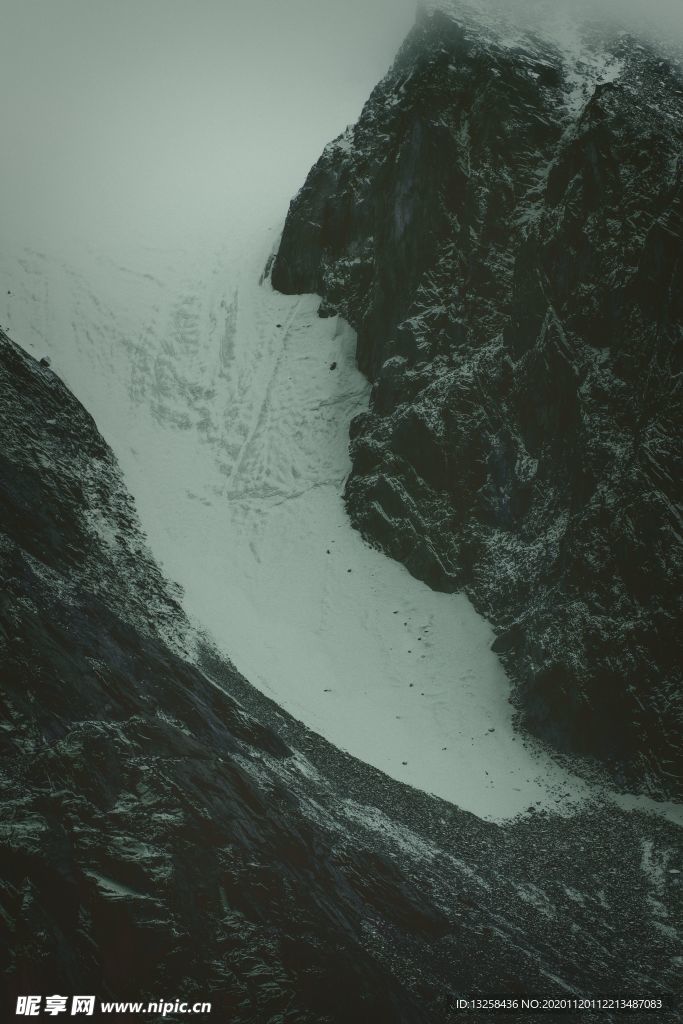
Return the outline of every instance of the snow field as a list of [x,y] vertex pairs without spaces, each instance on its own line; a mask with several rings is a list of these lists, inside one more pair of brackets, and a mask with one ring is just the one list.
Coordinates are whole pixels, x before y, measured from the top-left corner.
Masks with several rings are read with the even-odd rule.
[[182,585],[187,612],[253,684],[334,744],[397,779],[437,795],[488,820],[505,820],[534,807],[569,813],[597,793],[513,730],[508,681],[491,647],[492,630],[462,595],[436,594],[364,541],[351,527],[340,496],[349,470],[348,423],[368,405],[368,384],[356,368],[354,331],[339,318],[318,319],[316,296],[285,297],[258,280],[278,234],[263,223],[258,231],[246,215],[243,223],[181,249],[157,250],[141,247],[120,255],[78,249],[66,256],[13,248],[0,255],[0,323],[35,356],[50,354],[53,366],[93,415],[120,462],[154,554],[168,576]]

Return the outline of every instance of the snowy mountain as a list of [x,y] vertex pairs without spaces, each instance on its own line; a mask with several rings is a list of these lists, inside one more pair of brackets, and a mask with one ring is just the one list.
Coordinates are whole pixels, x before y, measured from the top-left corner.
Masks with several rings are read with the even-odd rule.
[[[674,786],[676,728],[671,620],[674,610],[673,343],[678,325],[680,78],[672,60],[628,37],[582,34],[540,2],[533,26],[507,20],[503,0],[497,6],[425,4],[414,31],[355,126],[328,147],[292,206],[276,257],[273,196],[182,245],[60,247],[0,236],[0,990],[13,1018],[18,994],[93,992],[100,999],[210,999],[213,1019],[243,1024],[444,1024],[460,996],[532,994],[575,998],[626,993],[674,1001],[680,972],[680,806],[658,798]],[[501,655],[529,727],[565,750],[588,749],[658,800],[617,791],[602,769],[584,770],[516,727]]]
[[680,53],[602,24],[567,20],[565,5],[529,4],[526,23],[507,4],[427,3],[389,74],[374,91],[356,125],[327,147],[291,206],[271,280],[284,293],[319,292],[322,317],[341,312],[358,331],[357,363],[373,384],[369,408],[351,422],[352,473],[346,488],[347,511],[362,534],[439,591],[464,590],[499,632],[495,645],[516,685],[514,699],[525,727],[562,751],[586,753],[606,763],[617,782],[655,793],[681,793],[682,695],[680,635],[680,446],[675,422],[680,390],[683,87]]

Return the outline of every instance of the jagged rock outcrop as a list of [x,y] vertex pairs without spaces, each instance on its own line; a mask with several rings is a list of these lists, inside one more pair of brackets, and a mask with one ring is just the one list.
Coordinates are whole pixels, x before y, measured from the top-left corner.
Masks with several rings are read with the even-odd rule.
[[273,285],[284,292],[317,291],[322,295],[321,315],[343,314],[358,331],[358,364],[373,382],[370,409],[350,425],[353,468],[345,493],[350,517],[362,533],[435,589],[465,589],[500,632],[496,644],[513,680],[524,726],[564,751],[587,753],[607,763],[618,781],[655,792],[682,793],[683,693],[679,639],[681,559],[679,406],[683,312],[683,80],[676,56],[623,34],[606,41],[586,28],[578,51],[570,53],[540,28],[513,39],[459,15],[455,11],[423,11],[391,70],[370,97],[357,124],[328,146],[292,204],[272,272]]

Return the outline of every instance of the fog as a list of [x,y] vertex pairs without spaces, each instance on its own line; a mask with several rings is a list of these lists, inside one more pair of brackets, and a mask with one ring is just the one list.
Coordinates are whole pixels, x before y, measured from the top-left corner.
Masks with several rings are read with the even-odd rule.
[[[71,236],[99,239],[123,235],[165,240],[229,222],[231,211],[249,204],[265,204],[282,212],[324,144],[356,118],[365,99],[389,64],[414,19],[414,0],[170,0],[0,0],[0,128],[3,148],[0,230],[5,239],[15,235],[56,242]],[[525,25],[536,24],[542,7],[583,17],[598,13],[639,31],[654,30],[683,38],[682,0],[552,0],[463,0]]]
[[565,8],[579,18],[591,18],[600,17],[619,28],[640,33],[651,33],[655,36],[667,38],[676,37],[679,42],[683,39],[683,2],[679,0],[555,0],[555,5]]
[[46,244],[70,237],[98,240],[120,235],[165,241],[230,220],[231,211],[253,202],[285,208],[324,144],[357,117],[368,92],[385,71],[414,19],[415,0],[183,0],[0,0],[0,127],[2,142],[2,188],[0,198],[0,233],[7,236],[31,237]]
[[499,19],[527,31],[552,31],[552,26],[568,22],[576,26],[587,24],[601,24],[609,31],[627,31],[642,37],[679,45],[683,42],[683,0],[422,0],[426,7],[470,8],[474,12],[483,12],[490,18]]

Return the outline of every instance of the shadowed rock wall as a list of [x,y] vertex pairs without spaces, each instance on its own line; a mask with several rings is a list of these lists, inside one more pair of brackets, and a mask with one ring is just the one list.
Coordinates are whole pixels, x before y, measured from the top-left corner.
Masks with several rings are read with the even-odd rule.
[[369,411],[350,424],[353,470],[345,489],[349,515],[363,534],[435,589],[464,589],[500,632],[496,645],[515,683],[514,698],[527,728],[565,751],[592,754],[608,764],[617,781],[648,790],[680,795],[683,703],[679,634],[681,561],[679,408],[682,328],[683,83],[679,63],[623,35],[603,52],[589,39],[583,64],[538,38],[512,47],[444,15],[422,15],[388,75],[372,94],[357,124],[328,146],[290,207],[271,281],[282,292],[319,291],[322,315],[342,313],[358,331],[358,364],[374,383]]

